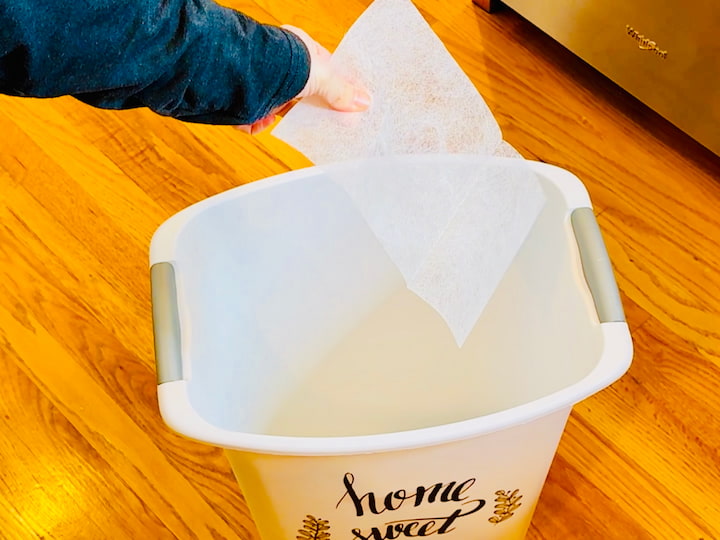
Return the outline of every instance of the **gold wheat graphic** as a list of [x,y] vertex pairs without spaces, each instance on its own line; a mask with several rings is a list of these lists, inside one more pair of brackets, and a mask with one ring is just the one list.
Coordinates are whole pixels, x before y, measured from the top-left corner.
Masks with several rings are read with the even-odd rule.
[[514,513],[522,504],[520,501],[523,496],[519,493],[519,489],[515,489],[513,492],[502,490],[496,491],[495,493],[497,497],[495,500],[496,503],[495,508],[494,515],[487,520],[494,524],[498,524],[512,517]]
[[331,535],[329,531],[330,528],[329,521],[316,518],[311,515],[307,515],[303,522],[304,525],[302,529],[298,530],[298,535],[295,540],[326,540],[330,539]]

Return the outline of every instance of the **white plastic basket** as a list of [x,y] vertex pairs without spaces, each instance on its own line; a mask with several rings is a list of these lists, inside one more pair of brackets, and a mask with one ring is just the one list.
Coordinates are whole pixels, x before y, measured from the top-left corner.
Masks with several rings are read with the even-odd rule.
[[[609,385],[629,368],[633,348],[609,260],[584,187],[571,173],[545,164],[529,163],[541,181],[548,202],[465,345],[459,349],[440,317],[411,293],[344,191],[330,180],[358,162],[296,170],[223,193],[180,212],[161,226],[152,240],[151,258],[159,401],[162,415],[169,427],[190,438],[225,448],[262,537],[268,540],[304,538],[377,539],[441,535],[451,540],[523,538],[572,405]],[[448,169],[488,162],[480,156],[443,155],[378,158],[372,161],[374,172],[385,160],[394,170],[423,162]],[[342,341],[359,328],[355,341]]]

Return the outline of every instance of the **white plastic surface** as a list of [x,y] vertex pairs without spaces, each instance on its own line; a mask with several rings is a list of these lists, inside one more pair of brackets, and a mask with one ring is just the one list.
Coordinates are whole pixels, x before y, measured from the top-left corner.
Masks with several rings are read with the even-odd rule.
[[[572,405],[612,383],[627,370],[633,352],[626,323],[599,323],[583,274],[569,216],[574,208],[590,204],[586,190],[572,174],[552,166],[534,163],[548,202],[463,348],[459,348],[443,319],[410,290],[350,198],[331,178],[353,163],[297,171],[236,189],[199,203],[168,220],[153,237],[150,262],[172,262],[176,270],[185,379],[158,386],[161,414],[171,429],[196,440],[224,447],[264,540],[292,540],[298,536],[309,516],[328,521],[333,538],[390,538],[418,536],[420,530],[452,540],[523,538]],[[453,167],[483,160],[472,156],[398,157],[444,163],[451,178]],[[508,512],[495,513],[506,495],[521,503]]]
[[[565,408],[535,421],[483,436],[447,444],[393,452],[315,457],[288,457],[232,451],[227,454],[263,539],[272,540],[294,540],[308,515],[328,521],[331,540],[420,537],[421,526],[428,536],[456,540],[521,540],[528,527],[570,409]],[[515,496],[519,505],[495,524],[499,490]],[[393,528],[393,535],[386,535],[388,524]],[[373,536],[373,528],[382,534]],[[388,505],[387,494],[393,494]]]
[[[172,427],[187,436],[226,447],[274,453],[331,454],[399,449],[470,437],[527,421],[568,406],[607,385],[626,370],[632,351],[626,325],[599,325],[583,278],[568,217],[574,206],[589,204],[586,190],[572,174],[544,164],[532,164],[542,179],[548,204],[465,346],[458,350],[441,321],[408,293],[400,276],[345,193],[327,178],[327,170],[336,175],[346,164],[289,173],[215,196],[173,217],[154,235],[151,262],[172,261],[177,272],[185,379],[160,388],[162,410]],[[436,156],[449,167],[477,159],[471,156]],[[374,337],[361,354],[350,339],[367,340],[367,334]],[[366,328],[366,338],[350,336],[358,327]],[[321,419],[307,426],[302,417]]]

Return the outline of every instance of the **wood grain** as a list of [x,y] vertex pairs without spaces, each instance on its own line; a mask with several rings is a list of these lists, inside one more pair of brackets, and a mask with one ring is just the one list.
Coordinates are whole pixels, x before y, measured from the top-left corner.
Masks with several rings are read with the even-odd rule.
[[[231,128],[183,124],[142,110],[115,112],[92,109],[70,98],[40,100],[0,97],[0,339],[0,539],[119,539],[154,538],[259,540],[254,525],[221,450],[178,438],[166,428],[158,415],[151,330],[147,253],[151,235],[163,221],[186,206],[232,187],[310,164],[304,157],[266,133],[252,139]],[[558,165],[580,176],[590,191],[616,272],[636,348],[633,367],[619,382],[575,407],[531,525],[528,539],[720,539],[720,397],[720,160],[507,9],[491,16],[467,1],[417,0],[417,5],[490,105],[508,141],[527,157]],[[228,3],[266,22],[296,24],[333,49],[369,1],[298,0],[235,0]]]
[[491,13],[497,9],[498,0],[473,0],[473,3],[485,11]]

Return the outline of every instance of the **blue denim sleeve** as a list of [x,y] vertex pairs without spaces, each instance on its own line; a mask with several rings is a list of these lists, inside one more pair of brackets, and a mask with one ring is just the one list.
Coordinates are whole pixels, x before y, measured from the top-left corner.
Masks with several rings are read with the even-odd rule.
[[158,113],[187,121],[220,124],[249,124],[267,115],[275,108],[294,98],[303,89],[309,74],[309,54],[301,41],[291,33],[273,26],[263,25],[236,11],[220,6],[211,0],[0,0],[0,93],[20,96],[47,97],[71,95],[93,106],[115,109],[147,107]]

